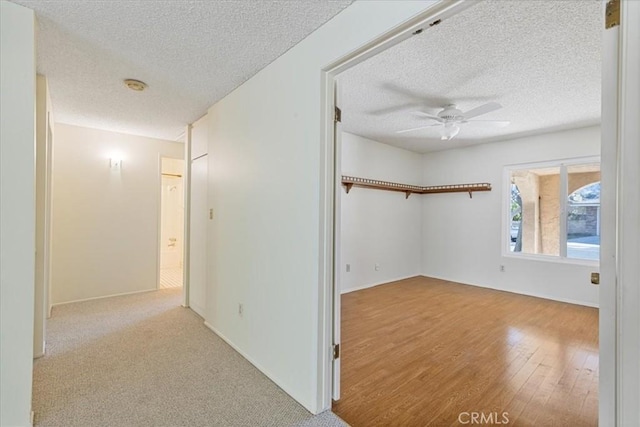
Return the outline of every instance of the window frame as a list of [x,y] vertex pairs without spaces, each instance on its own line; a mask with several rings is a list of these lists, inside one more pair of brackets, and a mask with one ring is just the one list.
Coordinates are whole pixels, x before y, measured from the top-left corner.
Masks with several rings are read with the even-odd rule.
[[[568,179],[567,168],[571,166],[592,163],[601,163],[601,156],[585,156],[581,157],[567,158],[547,161],[522,163],[506,165],[503,169],[502,194],[502,218],[501,247],[502,257],[526,260],[551,262],[556,263],[599,267],[600,260],[591,260],[567,257],[567,217],[569,204],[568,197]],[[560,169],[559,213],[559,255],[537,254],[517,252],[512,252],[510,247],[511,207],[511,175],[513,171],[528,169],[539,169],[556,167]]]

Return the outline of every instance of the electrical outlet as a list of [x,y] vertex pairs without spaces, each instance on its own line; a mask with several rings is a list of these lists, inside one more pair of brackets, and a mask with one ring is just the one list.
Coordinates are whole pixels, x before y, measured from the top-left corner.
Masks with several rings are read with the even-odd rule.
[[346,272],[350,272],[351,271],[351,267],[350,264],[346,264]]
[[504,265],[500,265],[499,269],[501,273],[502,272],[505,272],[505,267]]
[[376,270],[374,271],[379,271],[380,269],[380,265],[377,263],[375,263],[374,269]]
[[241,303],[239,304],[238,305],[238,313],[241,318],[243,315],[244,307],[243,309],[243,304]]

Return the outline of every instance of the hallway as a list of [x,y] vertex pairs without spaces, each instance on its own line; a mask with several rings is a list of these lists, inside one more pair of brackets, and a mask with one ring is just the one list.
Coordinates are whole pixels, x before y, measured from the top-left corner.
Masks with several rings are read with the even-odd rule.
[[314,417],[202,324],[202,319],[191,311],[180,306],[181,289],[170,289],[56,306],[48,323],[46,356],[34,361],[33,409],[35,413],[35,426],[279,426],[345,426],[343,422],[330,412]]

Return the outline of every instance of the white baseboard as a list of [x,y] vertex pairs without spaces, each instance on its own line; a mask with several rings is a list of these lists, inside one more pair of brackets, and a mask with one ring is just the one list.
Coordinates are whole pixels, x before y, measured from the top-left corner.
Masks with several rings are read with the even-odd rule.
[[318,415],[315,412],[302,402],[298,400],[290,390],[285,386],[282,383],[278,378],[254,360],[238,347],[218,330],[205,320],[203,324],[224,341],[230,346],[244,358],[248,361],[256,368],[266,376],[280,388],[291,397],[313,414]]
[[187,307],[189,308],[197,314],[204,319],[205,318],[204,313],[205,312],[204,308],[198,305],[194,304],[191,304]]
[[421,275],[424,277],[437,279],[472,286],[501,291],[544,299],[560,302],[596,308],[599,308],[599,304],[583,301],[552,296],[544,294],[532,292],[520,291],[475,283],[461,282],[457,280],[434,275]]
[[39,353],[35,353],[33,359],[37,359],[41,358],[46,354],[43,352],[37,352]]
[[153,288],[139,291],[128,292],[108,295],[88,298],[75,300],[56,303],[52,304],[51,308],[57,306],[74,303],[94,300],[113,297],[129,295],[148,292],[157,291],[157,289]]
[[346,289],[342,289],[340,293],[344,294],[357,291],[381,285],[392,283],[398,281],[404,280],[417,277],[421,277],[420,274],[413,275],[397,278],[387,280],[370,284],[363,285],[351,288]]

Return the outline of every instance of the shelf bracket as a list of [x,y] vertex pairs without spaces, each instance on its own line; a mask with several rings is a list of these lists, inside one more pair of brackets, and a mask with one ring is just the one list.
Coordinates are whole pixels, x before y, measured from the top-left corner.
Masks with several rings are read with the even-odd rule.
[[355,183],[345,183],[343,184],[345,188],[347,194],[349,194],[350,191],[354,184]]
[[409,197],[412,193],[411,191],[405,191],[406,196],[405,199],[408,199]]

